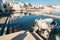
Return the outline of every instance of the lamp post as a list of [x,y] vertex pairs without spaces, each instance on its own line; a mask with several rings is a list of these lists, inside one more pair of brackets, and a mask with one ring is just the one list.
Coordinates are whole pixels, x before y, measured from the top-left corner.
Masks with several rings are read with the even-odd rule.
[[3,13],[4,11],[3,0],[0,0],[0,9]]

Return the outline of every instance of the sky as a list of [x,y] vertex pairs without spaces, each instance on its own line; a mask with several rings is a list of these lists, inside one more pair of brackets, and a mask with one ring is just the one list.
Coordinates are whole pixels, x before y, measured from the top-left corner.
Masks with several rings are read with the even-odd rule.
[[15,2],[22,2],[34,4],[39,4],[48,5],[49,4],[53,5],[57,4],[55,5],[60,5],[60,0],[15,0]]

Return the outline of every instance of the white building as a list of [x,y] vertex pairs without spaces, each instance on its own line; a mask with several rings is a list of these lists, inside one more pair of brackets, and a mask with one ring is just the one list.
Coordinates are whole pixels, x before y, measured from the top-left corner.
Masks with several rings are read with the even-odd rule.
[[20,10],[21,8],[22,7],[18,4],[13,4],[13,9],[16,10]]
[[56,5],[52,7],[57,8],[59,9],[60,7],[60,5]]
[[7,0],[3,0],[3,3],[7,2]]

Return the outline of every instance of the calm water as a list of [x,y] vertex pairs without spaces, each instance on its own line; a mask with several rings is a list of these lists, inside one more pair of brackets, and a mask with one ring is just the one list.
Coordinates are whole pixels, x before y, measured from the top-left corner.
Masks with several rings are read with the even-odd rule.
[[52,15],[60,16],[60,11],[58,12],[54,11],[53,10]]
[[[11,26],[17,26],[18,27],[25,28],[29,27],[34,26],[35,19],[38,18],[50,18],[52,17],[42,16],[37,16],[33,14],[32,15],[23,17],[22,18],[18,18],[14,20],[12,20],[11,19],[10,24],[14,24]],[[52,18],[57,21],[55,22],[57,22],[58,26],[60,26],[60,19],[56,18]]]
[[[16,29],[21,29],[25,30],[23,29],[32,31],[32,27],[34,27],[35,19],[38,18],[50,18],[52,17],[42,16],[37,16],[33,14],[29,15],[31,16],[20,17],[22,18],[17,18],[13,20],[10,20],[8,24],[7,23],[7,27],[5,24],[4,27],[3,26],[1,32],[0,30],[0,35],[3,35],[5,27],[6,26],[7,28],[7,35],[10,31],[10,26],[12,29],[12,31],[14,31],[14,27],[16,27]],[[56,21],[58,25],[56,26],[60,26],[60,19],[56,18],[52,18],[55,20],[56,20]],[[58,32],[59,32],[59,31],[58,30]]]

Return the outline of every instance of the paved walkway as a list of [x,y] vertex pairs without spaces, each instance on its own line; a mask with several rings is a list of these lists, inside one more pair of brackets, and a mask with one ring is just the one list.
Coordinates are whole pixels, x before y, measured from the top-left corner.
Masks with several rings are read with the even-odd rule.
[[36,40],[29,31],[20,31],[18,32],[6,35],[0,37],[0,40]]

